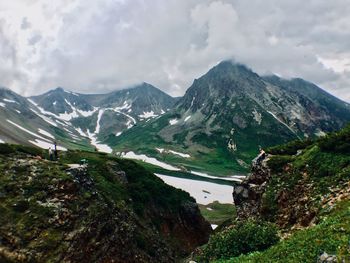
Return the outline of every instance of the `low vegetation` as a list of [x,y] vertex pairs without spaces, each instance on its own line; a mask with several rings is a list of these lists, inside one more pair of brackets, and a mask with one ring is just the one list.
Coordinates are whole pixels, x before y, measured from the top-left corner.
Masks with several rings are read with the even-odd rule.
[[339,202],[330,212],[324,212],[321,220],[319,224],[313,227],[303,230],[298,231],[290,237],[283,240],[277,244],[262,252],[255,252],[226,260],[218,260],[217,263],[250,263],[273,262],[293,263],[300,262],[311,263],[318,262],[319,256],[325,252],[330,255],[336,255],[337,259],[337,262],[350,262],[350,249],[349,245],[350,239],[350,200]]
[[213,224],[219,225],[228,220],[235,218],[235,208],[233,204],[222,204],[216,201],[212,203],[207,205],[199,205],[199,207],[201,211],[201,213],[207,221]]
[[209,262],[220,259],[227,259],[252,252],[264,250],[277,243],[279,239],[277,233],[277,229],[273,224],[262,222],[246,221],[248,222],[239,222],[231,228],[222,231],[211,236],[211,237],[208,243],[203,249],[197,258],[198,262]]

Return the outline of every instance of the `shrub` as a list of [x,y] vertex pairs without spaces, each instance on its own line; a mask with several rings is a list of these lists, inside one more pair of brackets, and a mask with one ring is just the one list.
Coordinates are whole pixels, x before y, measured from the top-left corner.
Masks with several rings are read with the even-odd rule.
[[268,148],[266,151],[268,153],[274,155],[293,155],[297,154],[298,150],[300,150],[304,149],[310,145],[314,143],[313,142],[311,139],[307,139],[303,140],[298,140],[292,141],[286,144],[276,146]]
[[350,125],[347,126],[347,127],[340,131],[335,133],[332,133],[323,138],[320,139],[318,143],[319,146],[322,151],[336,153],[349,154],[350,152]]
[[22,145],[16,145],[16,150],[19,152],[26,153],[24,154],[29,154],[35,156],[40,155],[38,156],[42,156],[43,152],[44,151],[40,148],[28,146]]
[[282,172],[285,165],[293,161],[293,158],[294,157],[286,155],[288,156],[274,156],[270,159],[268,161],[268,165],[270,169],[274,172]]
[[0,144],[0,154],[9,154],[15,152],[15,151],[11,145],[7,144]]
[[227,259],[252,252],[264,250],[277,243],[279,240],[277,233],[277,229],[272,223],[262,222],[247,221],[245,222],[240,222],[234,227],[215,234],[211,237],[207,245],[203,249],[197,259],[200,262],[208,262],[219,259]]

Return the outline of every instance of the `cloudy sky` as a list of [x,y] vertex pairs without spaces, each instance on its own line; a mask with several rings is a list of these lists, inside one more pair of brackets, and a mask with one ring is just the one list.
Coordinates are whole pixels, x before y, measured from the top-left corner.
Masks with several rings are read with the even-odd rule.
[[58,86],[74,91],[89,93],[106,92],[146,81],[175,96],[182,95],[191,84],[194,78],[198,78],[221,60],[232,58],[247,65],[260,74],[275,73],[286,78],[301,77],[317,84],[331,93],[350,102],[350,6],[348,0],[248,0],[83,0],[13,0],[0,2],[0,85],[5,86],[23,95],[38,94]]

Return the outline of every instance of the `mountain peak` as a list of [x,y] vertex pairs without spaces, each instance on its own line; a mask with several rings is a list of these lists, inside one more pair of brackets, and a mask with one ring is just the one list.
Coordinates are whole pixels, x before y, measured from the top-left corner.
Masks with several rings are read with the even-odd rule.
[[212,70],[222,70],[233,71],[237,73],[242,73],[247,72],[245,73],[255,74],[252,70],[245,65],[241,63],[238,63],[232,60],[224,60],[211,69],[209,72]]
[[58,87],[52,91],[60,92],[64,92],[65,90],[61,87]]

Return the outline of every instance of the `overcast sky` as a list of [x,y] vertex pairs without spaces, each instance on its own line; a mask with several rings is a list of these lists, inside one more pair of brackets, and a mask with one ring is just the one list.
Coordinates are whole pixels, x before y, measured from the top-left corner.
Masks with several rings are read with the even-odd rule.
[[10,0],[0,2],[0,85],[5,86],[23,95],[38,94],[58,86],[74,91],[85,93],[105,92],[125,87],[145,81],[154,85],[173,96],[182,95],[192,82],[222,60],[233,58],[238,61],[247,65],[259,74],[275,73],[285,78],[300,77],[313,82],[335,95],[350,102],[350,5],[348,0],[248,0],[62,0],[58,1],[42,0]]

